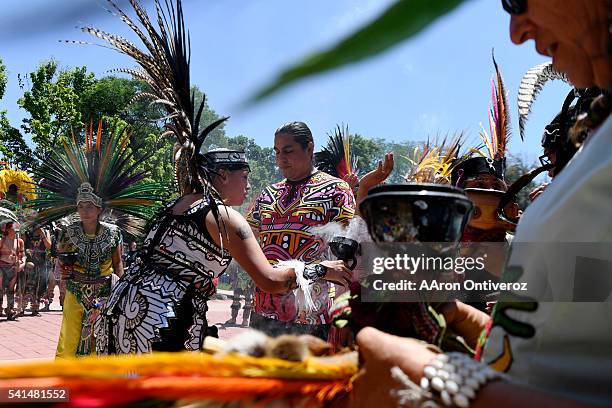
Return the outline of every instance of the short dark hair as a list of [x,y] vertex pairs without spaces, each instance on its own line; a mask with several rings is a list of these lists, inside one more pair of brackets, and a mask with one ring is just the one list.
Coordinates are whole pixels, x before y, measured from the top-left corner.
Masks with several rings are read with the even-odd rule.
[[307,148],[309,143],[314,143],[312,133],[308,126],[304,122],[298,121],[293,121],[295,122],[290,122],[283,125],[276,130],[275,136],[279,134],[284,134],[291,135],[294,139],[294,141],[300,145],[304,150]]

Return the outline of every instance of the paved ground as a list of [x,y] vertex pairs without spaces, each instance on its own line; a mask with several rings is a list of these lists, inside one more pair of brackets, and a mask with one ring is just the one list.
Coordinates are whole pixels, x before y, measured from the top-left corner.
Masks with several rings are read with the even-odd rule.
[[[62,314],[59,302],[58,289],[56,288],[55,302],[51,304],[51,312],[41,312],[41,316],[33,317],[26,310],[26,315],[15,321],[7,321],[5,316],[0,317],[0,361],[31,359],[45,359],[54,357],[61,324]],[[208,323],[218,325],[220,338],[228,338],[244,330],[245,327],[234,325],[226,327],[223,323],[229,319],[231,314],[230,310],[231,300],[214,300],[209,302]],[[242,309],[237,321],[242,324]],[[2,304],[6,304],[5,298]]]

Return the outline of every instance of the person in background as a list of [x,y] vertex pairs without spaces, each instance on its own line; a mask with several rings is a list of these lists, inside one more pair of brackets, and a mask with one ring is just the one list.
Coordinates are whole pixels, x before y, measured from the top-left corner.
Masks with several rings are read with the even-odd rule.
[[[120,229],[115,225],[100,221],[100,215],[103,210],[103,202],[93,189],[89,183],[83,183],[79,188],[76,198],[78,217],[63,229],[58,241],[58,259],[62,272],[62,280],[66,281],[67,290],[64,302],[62,322],[56,355],[59,358],[88,355],[95,352],[95,340],[93,332],[93,320],[97,311],[98,303],[104,301],[110,294],[112,272],[121,278],[123,274],[122,251],[122,237]],[[67,255],[72,255],[74,259],[69,259]]]
[[15,295],[18,277],[23,272],[26,263],[26,259],[23,240],[16,235],[19,228],[19,224],[12,222],[8,222],[2,226],[2,236],[0,239],[0,301],[6,293],[7,302],[5,313],[8,320],[15,320],[17,316],[15,309]]
[[51,240],[49,232],[45,229],[40,227],[35,229],[33,233],[28,236],[26,242],[26,248],[27,260],[25,272],[25,291],[23,303],[21,306],[21,313],[24,313],[26,305],[30,303],[32,316],[40,316],[39,310],[40,304],[44,299],[47,292],[48,271],[47,268],[47,255],[48,251],[51,247]]
[[[572,89],[566,98],[561,111],[545,128],[542,137],[541,145],[544,151],[540,158],[542,165],[550,163],[553,167],[548,171],[548,175],[552,180],[558,175],[577,152],[577,146],[569,139],[569,133],[579,116],[588,112],[591,104],[595,98],[601,95],[602,91],[595,86],[585,90]],[[531,201],[535,200],[542,193],[549,183],[545,183],[535,188],[529,195]],[[575,105],[571,104],[575,99]]]
[[61,279],[61,269],[57,260],[57,243],[61,229],[52,222],[52,229],[53,233],[51,236],[51,247],[49,252],[48,265],[47,269],[48,271],[48,285],[46,301],[42,311],[49,311],[54,298],[55,287],[59,287],[59,299],[60,307],[63,308],[66,290],[66,282]]
[[130,269],[134,264],[139,262],[138,251],[138,247],[136,241],[131,241],[133,242],[130,242],[129,248],[124,257],[124,266],[126,270]]

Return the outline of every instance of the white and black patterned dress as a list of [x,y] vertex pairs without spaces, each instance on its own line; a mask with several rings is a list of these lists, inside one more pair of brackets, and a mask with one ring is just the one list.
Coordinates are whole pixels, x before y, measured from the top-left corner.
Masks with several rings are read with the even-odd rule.
[[167,207],[148,233],[140,256],[143,262],[128,271],[114,287],[111,295],[95,325],[97,354],[147,353],[153,351],[201,350],[208,329],[206,316],[207,302],[216,291],[212,280],[225,271],[231,260],[229,253],[220,249],[211,238],[205,227],[205,218],[210,208],[208,202],[202,201],[180,215],[172,214],[173,203]]

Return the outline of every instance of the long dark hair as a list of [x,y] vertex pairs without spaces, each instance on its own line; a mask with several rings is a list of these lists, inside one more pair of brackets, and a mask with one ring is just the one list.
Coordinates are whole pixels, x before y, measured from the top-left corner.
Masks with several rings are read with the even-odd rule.
[[298,143],[305,151],[307,148],[309,143],[314,143],[312,133],[308,126],[304,122],[298,121],[293,121],[295,122],[290,122],[283,125],[276,130],[275,135],[282,134],[286,134],[292,136],[295,142]]

